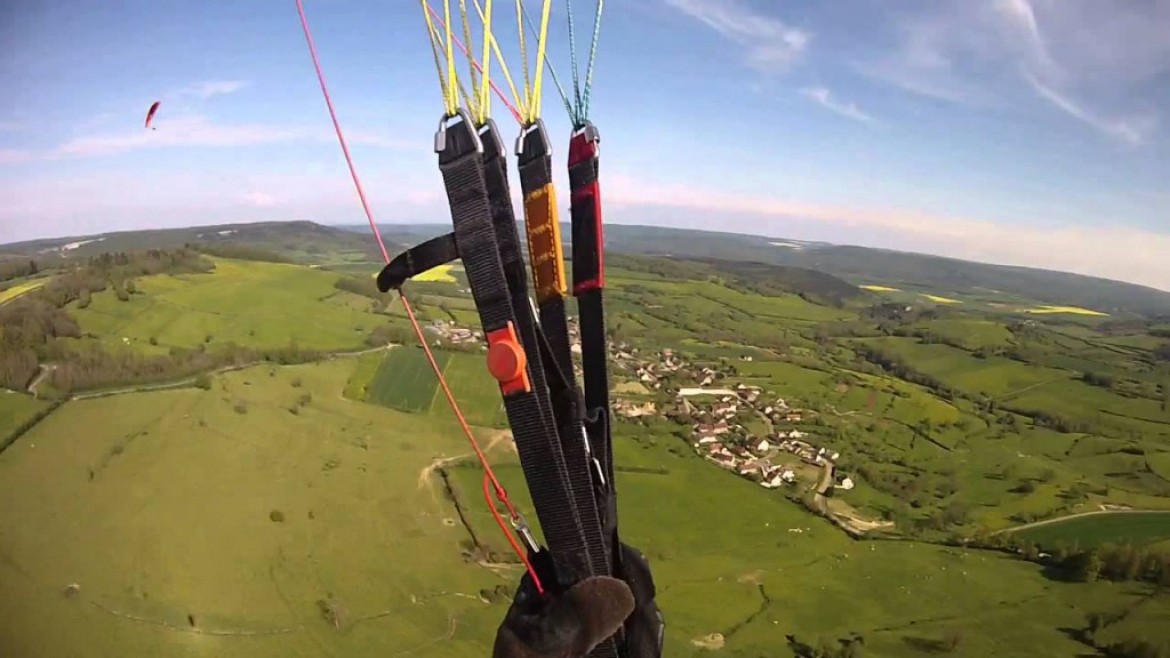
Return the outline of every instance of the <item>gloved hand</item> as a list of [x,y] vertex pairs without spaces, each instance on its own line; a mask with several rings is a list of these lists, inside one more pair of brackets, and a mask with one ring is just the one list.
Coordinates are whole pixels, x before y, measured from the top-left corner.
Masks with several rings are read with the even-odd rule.
[[[627,546],[621,545],[623,572],[628,581],[602,576],[585,579],[563,593],[539,595],[529,575],[524,575],[512,605],[498,631],[492,658],[584,658],[594,647],[613,635],[625,624],[625,656],[632,658],[659,658],[661,654],[663,624],[661,615],[653,599],[655,592],[648,566],[641,554]],[[545,552],[534,556],[534,566],[539,574],[551,573],[551,561]]]

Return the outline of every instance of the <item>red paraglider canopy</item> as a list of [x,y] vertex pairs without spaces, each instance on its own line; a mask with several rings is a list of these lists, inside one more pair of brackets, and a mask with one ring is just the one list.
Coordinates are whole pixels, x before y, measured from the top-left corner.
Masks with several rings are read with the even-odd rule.
[[150,107],[146,116],[144,127],[147,128],[151,128],[151,124],[154,117],[160,105],[161,101],[155,101]]

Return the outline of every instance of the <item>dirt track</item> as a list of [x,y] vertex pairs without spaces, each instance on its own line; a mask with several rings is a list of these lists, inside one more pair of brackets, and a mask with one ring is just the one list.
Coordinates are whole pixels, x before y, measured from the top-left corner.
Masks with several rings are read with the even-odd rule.
[[[449,464],[455,463],[474,456],[474,451],[448,457],[439,457],[420,470],[417,481],[419,490],[428,487],[432,477],[437,469]],[[512,432],[505,430],[495,430],[483,448],[485,455],[490,453],[503,441],[507,440],[513,453],[516,449],[512,439]]]
[[1163,510],[1127,509],[1101,509],[1090,511],[1077,513],[1034,522],[1003,529],[992,533],[993,535],[1027,529],[1065,521],[1081,517],[1114,514],[1155,513],[1163,513],[1170,516],[1170,511]]

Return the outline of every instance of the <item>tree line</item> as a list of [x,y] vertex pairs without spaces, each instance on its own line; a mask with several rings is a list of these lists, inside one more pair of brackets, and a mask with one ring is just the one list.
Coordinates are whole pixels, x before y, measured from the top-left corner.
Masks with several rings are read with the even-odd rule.
[[[65,345],[60,339],[83,337],[82,330],[66,306],[76,301],[80,307],[88,304],[92,294],[112,288],[123,301],[138,291],[133,277],[167,273],[171,274],[209,272],[215,267],[212,262],[196,252],[184,249],[168,250],[151,249],[139,252],[119,252],[69,260],[62,273],[44,285],[0,307],[0,386],[23,391],[36,375],[42,362],[71,357],[61,351],[80,349]],[[88,347],[79,355],[84,364],[65,363],[54,372],[50,382],[62,390],[72,390],[90,383],[119,381],[130,373],[147,373],[165,370],[160,364],[130,363],[132,357],[117,355],[96,356],[103,351],[97,347]]]
[[40,271],[40,267],[34,259],[14,258],[0,260],[0,282],[21,278],[34,275]]
[[1114,582],[1142,582],[1170,589],[1170,551],[1127,544],[1104,543],[1098,546],[1083,548],[1077,543],[1058,541],[1048,548],[1019,538],[1012,533],[1002,533],[977,537],[967,542],[968,546],[1011,551],[1025,559],[1053,568],[1069,579],[1080,582],[1103,580]]

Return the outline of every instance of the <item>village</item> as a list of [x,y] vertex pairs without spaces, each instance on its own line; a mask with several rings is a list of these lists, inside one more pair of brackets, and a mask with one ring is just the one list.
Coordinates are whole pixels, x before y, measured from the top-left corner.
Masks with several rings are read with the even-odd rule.
[[[639,359],[637,349],[620,342],[614,348],[610,358],[617,368],[629,371],[646,390],[665,391],[674,395],[675,407],[663,414],[692,421],[691,445],[697,453],[717,465],[770,489],[796,485],[801,479],[810,480],[820,494],[834,488],[846,491],[855,487],[852,478],[833,473],[840,453],[813,444],[810,436],[796,427],[817,412],[792,407],[782,398],[771,399],[760,387],[740,383],[731,388],[720,388],[718,383],[730,374],[713,366],[696,366],[669,348],[657,352],[649,362]],[[636,418],[658,413],[654,403],[619,398],[613,404],[614,413],[619,417]],[[758,418],[769,429],[765,435],[747,428],[748,418]],[[689,382],[693,387],[673,385]],[[741,360],[750,361],[752,356],[742,356]]]
[[[610,359],[615,370],[626,374],[643,393],[661,392],[673,396],[673,408],[662,409],[653,401],[637,401],[628,396],[620,396],[612,403],[615,416],[630,419],[661,415],[689,421],[692,427],[691,446],[700,455],[714,464],[769,489],[795,487],[803,480],[822,494],[832,489],[846,491],[855,487],[852,479],[835,471],[839,453],[815,444],[812,436],[797,427],[816,415],[815,411],[791,407],[785,399],[770,397],[760,387],[739,383],[730,388],[719,386],[731,373],[719,364],[698,366],[668,347],[653,353],[647,360],[639,349],[624,342],[610,344]],[[457,326],[453,321],[433,320],[426,329],[452,345],[474,344],[482,340],[482,331]],[[567,322],[571,349],[577,358],[581,353],[579,326],[576,317],[570,316]],[[749,423],[768,427],[765,433],[749,429]],[[752,361],[751,355],[743,355],[739,360]],[[580,364],[575,362],[575,370],[580,376]],[[749,422],[753,417],[761,423]]]

